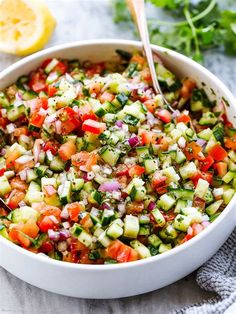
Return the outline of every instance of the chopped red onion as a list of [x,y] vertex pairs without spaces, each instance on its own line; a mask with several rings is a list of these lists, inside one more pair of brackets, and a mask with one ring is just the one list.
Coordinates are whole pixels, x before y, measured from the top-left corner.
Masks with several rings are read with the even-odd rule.
[[51,220],[53,223],[58,224],[58,220],[57,219],[54,215],[49,215],[51,216],[48,216]]
[[71,226],[69,222],[67,221],[65,222],[63,222],[62,225],[65,229],[69,229]]
[[4,148],[3,147],[0,151],[0,155],[3,156],[5,155],[7,150]]
[[59,252],[63,252],[67,250],[68,244],[66,241],[62,241],[58,243],[57,248]]
[[42,145],[43,141],[42,139],[36,139],[34,145],[33,150],[34,160],[36,164],[38,161],[41,148],[41,143]]
[[70,74],[66,73],[65,76],[66,80],[70,83],[74,83],[74,80]]
[[48,185],[43,187],[48,197],[49,195],[49,197],[57,193],[57,191],[52,185]]
[[69,217],[69,215],[67,207],[64,207],[60,214],[60,217],[64,219],[68,219]]
[[130,146],[133,147],[137,146],[139,144],[139,140],[137,136],[133,136],[135,137],[132,137],[129,139],[128,140]]
[[7,132],[9,134],[13,133],[16,127],[15,124],[11,123],[6,126]]
[[148,211],[152,211],[156,206],[156,203],[153,201],[151,201],[148,206],[147,209]]
[[119,120],[118,119],[115,123],[117,127],[122,128],[123,122],[124,121]]
[[109,182],[105,182],[100,185],[99,190],[99,191],[104,192],[111,192],[116,191],[120,189],[120,184],[116,181],[109,181],[111,182],[107,181]]
[[90,181],[88,174],[89,173],[84,173],[82,177],[86,182]]
[[49,229],[48,232],[49,239],[53,241],[58,241],[60,238],[59,232],[57,232],[51,229]]
[[180,111],[178,110],[174,110],[173,114],[172,112],[172,117],[175,118],[179,116],[180,116]]
[[15,96],[16,100],[23,100],[23,98],[20,92],[18,92],[20,91],[16,92]]
[[104,202],[100,207],[100,209],[104,210],[105,209],[111,209],[111,207],[108,203]]
[[71,236],[70,231],[65,229],[66,230],[60,230],[59,232],[60,240],[65,240],[69,238]]
[[6,118],[7,116],[7,109],[3,108],[1,110],[1,114],[3,118]]
[[211,224],[209,221],[204,221],[200,224],[202,225],[204,229]]
[[199,139],[195,142],[202,147],[206,144],[206,141],[202,139]]
[[193,235],[193,229],[190,225],[187,230],[187,234],[192,235]]
[[55,130],[57,134],[61,134],[62,130],[62,124],[60,120],[56,120],[58,121],[55,121]]

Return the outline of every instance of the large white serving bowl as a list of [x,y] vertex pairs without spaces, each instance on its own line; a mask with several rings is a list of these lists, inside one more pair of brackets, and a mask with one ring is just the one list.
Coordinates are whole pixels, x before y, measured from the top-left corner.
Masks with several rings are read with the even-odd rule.
[[[191,240],[163,254],[143,260],[123,264],[107,265],[91,265],[73,264],[54,260],[44,256],[32,253],[16,245],[0,236],[0,265],[15,276],[33,285],[52,292],[75,297],[100,299],[126,297],[143,293],[157,289],[170,284],[189,274],[209,259],[220,247],[231,233],[236,224],[236,194],[223,212],[211,225]],[[16,63],[0,73],[0,90],[12,83],[20,76],[34,70],[46,58],[54,57],[85,60],[100,61],[108,60],[114,56],[116,49],[123,49],[131,52],[141,48],[140,42],[121,40],[94,40],[60,45],[34,54]],[[176,52],[156,46],[152,46],[154,52],[158,53],[166,65],[180,77],[190,76],[197,81],[200,87],[202,85],[211,98],[215,97],[219,101],[224,97],[229,103],[228,116],[235,125],[236,105],[235,98],[222,82],[206,69],[190,59]],[[211,93],[213,88],[215,96]]]

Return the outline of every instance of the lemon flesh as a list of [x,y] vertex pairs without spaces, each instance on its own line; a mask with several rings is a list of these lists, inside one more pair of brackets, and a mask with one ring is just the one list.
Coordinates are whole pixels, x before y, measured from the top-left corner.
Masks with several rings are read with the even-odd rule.
[[57,23],[45,3],[41,0],[0,0],[0,51],[18,55],[28,55],[43,48],[49,40]]

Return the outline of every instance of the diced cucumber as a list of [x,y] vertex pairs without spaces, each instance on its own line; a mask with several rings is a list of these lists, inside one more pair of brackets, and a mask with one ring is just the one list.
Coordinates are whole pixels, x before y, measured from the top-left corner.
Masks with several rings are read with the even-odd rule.
[[42,202],[44,199],[44,193],[40,191],[40,185],[33,181],[32,180],[29,186],[28,190],[25,197],[25,201],[30,204],[35,203]]
[[0,92],[0,105],[4,108],[6,108],[10,106],[10,103],[6,96],[3,92]]
[[110,209],[105,209],[103,212],[102,216],[101,221],[102,226],[105,226],[109,224],[114,217],[115,215],[114,210]]
[[9,239],[7,228],[2,224],[0,224],[0,236],[5,237],[3,238]]
[[146,258],[151,257],[151,255],[149,249],[143,244],[137,240],[134,240],[130,242],[131,247],[137,252],[142,259]]
[[177,238],[178,234],[178,233],[174,227],[172,226],[174,225],[169,224],[159,232],[159,236],[163,239],[168,239],[168,240]]
[[44,70],[46,74],[49,74],[55,67],[59,62],[59,60],[55,58],[53,58],[48,64],[45,68]]
[[175,199],[169,195],[167,194],[162,194],[157,204],[165,211],[167,211],[171,209],[174,205],[175,203]]
[[159,227],[163,227],[166,223],[164,216],[162,214],[159,209],[155,208],[152,212],[151,211],[152,215],[154,218],[156,222]]
[[203,113],[203,114],[200,120],[199,119],[199,124],[202,125],[215,125],[218,119],[217,118],[213,112],[208,111],[208,112]]
[[168,181],[171,182],[178,182],[180,179],[180,177],[176,172],[174,168],[175,167],[169,167],[162,170],[162,171],[165,176],[168,177]]
[[29,183],[32,181],[36,180],[38,177],[36,173],[33,169],[28,169],[26,173],[26,182]]
[[223,176],[222,180],[226,183],[229,183],[231,181],[235,178],[236,178],[236,172],[234,171],[229,171]]
[[161,243],[163,244],[160,244],[159,248],[159,252],[160,254],[172,249],[172,248],[171,244],[167,244]]
[[72,190],[74,192],[79,191],[83,188],[84,184],[84,180],[80,178],[75,178],[71,180]]
[[177,188],[179,189],[169,188],[169,191],[178,199],[180,198],[184,200],[192,200],[194,195],[194,191],[189,189],[185,189]]
[[150,223],[150,219],[149,215],[145,214],[141,214],[139,217],[139,221],[140,225],[145,224],[146,224]]
[[78,224],[76,222],[70,230],[73,235],[73,236],[77,237],[79,241],[85,245],[86,247],[90,247],[93,242],[93,237]]
[[89,100],[90,105],[91,104],[93,111],[97,116],[101,118],[102,117],[107,113],[103,106],[102,105],[99,100],[91,98]]
[[224,191],[223,195],[223,199],[225,204],[229,204],[230,201],[234,195],[235,191],[234,189],[229,189],[231,188],[227,189],[228,190]]
[[49,167],[50,167],[51,170],[55,172],[60,172],[64,170],[65,168],[65,162],[61,160],[62,159],[58,156],[55,156],[51,162]]
[[185,154],[180,150],[177,150],[176,155],[176,162],[179,164],[183,163],[186,159],[186,158]]
[[61,203],[64,205],[69,203],[71,200],[71,182],[69,181],[65,181],[63,185],[61,194],[59,195]]
[[115,166],[120,156],[120,151],[117,149],[110,146],[105,146],[100,153],[101,158],[107,163],[111,166]]
[[30,219],[34,219],[36,222],[39,216],[40,215],[38,211],[28,206],[24,206],[19,208],[18,208],[13,211],[12,214],[12,220],[14,223],[18,223],[21,222],[25,223]]
[[17,120],[18,119],[24,114],[25,114],[25,107],[23,104],[17,107],[15,106],[10,106],[8,109],[7,116],[8,120],[12,121],[12,122]]
[[106,235],[106,231],[104,231],[99,235],[98,240],[103,246],[104,247],[108,247],[112,242],[112,240]]
[[157,235],[153,234],[149,236],[148,239],[148,243],[154,247],[157,248],[161,245],[159,244],[162,244],[162,241]]
[[112,239],[116,239],[122,235],[123,233],[123,229],[120,225],[116,223],[112,223],[108,228],[106,232],[107,236]]
[[218,210],[222,204],[223,202],[223,200],[219,200],[210,205],[205,209],[206,213],[210,216],[214,215]]
[[207,141],[211,138],[213,133],[211,129],[209,128],[203,130],[197,134],[198,137]]
[[44,177],[42,178],[41,179],[41,187],[47,186],[49,185],[55,187],[53,188],[57,188],[57,183],[56,178],[48,178]]
[[47,204],[52,206],[59,207],[62,205],[60,201],[59,196],[56,194],[53,195],[48,197],[46,195],[44,198],[44,202]]
[[0,179],[0,196],[4,196],[9,193],[12,189],[9,183],[7,178],[5,177],[7,176],[1,176]]
[[176,213],[180,213],[181,209],[186,207],[188,202],[185,200],[180,199],[176,202],[178,203],[176,204],[174,212]]
[[96,190],[94,190],[90,195],[88,199],[89,202],[93,204],[99,204],[99,206],[102,202],[102,196],[100,192]]
[[130,191],[130,196],[132,200],[140,202],[140,201],[144,200],[144,199],[146,195],[146,190],[144,186],[139,187],[133,186],[131,192]]
[[124,219],[124,236],[130,238],[137,238],[139,231],[139,222],[138,217],[131,215],[126,215]]
[[191,223],[191,218],[189,216],[181,215],[183,214],[179,214],[175,217],[174,222],[174,224],[173,225],[175,229],[181,231],[186,232]]
[[209,185],[208,181],[204,180],[200,178],[198,181],[196,188],[194,193],[195,193],[196,196],[200,198],[204,198],[205,195],[209,187]]
[[188,163],[181,167],[179,170],[181,177],[184,179],[190,178],[195,175],[197,171],[196,164],[195,166],[194,162],[189,162],[191,163]]
[[144,161],[145,173],[148,174],[154,173],[158,168],[158,165],[157,160],[151,159],[145,159]]

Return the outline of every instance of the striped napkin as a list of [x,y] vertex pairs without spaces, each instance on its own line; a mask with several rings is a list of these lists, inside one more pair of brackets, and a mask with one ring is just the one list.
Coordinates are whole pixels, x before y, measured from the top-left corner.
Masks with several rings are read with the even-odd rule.
[[203,302],[187,306],[184,308],[175,311],[174,313],[179,314],[236,314],[236,228],[229,238],[217,253],[197,271],[196,281],[201,288],[207,291],[215,292],[217,296]]

